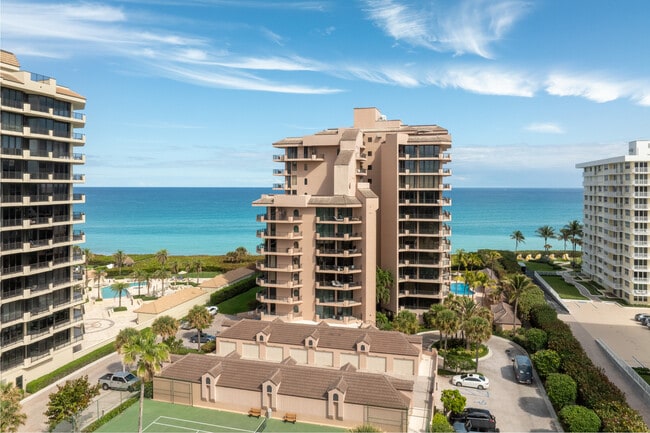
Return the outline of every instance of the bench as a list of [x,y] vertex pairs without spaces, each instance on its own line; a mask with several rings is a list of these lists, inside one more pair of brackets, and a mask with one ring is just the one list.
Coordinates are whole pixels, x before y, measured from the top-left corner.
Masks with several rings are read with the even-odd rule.
[[298,416],[294,413],[286,413],[283,418],[283,422],[291,422],[295,424],[297,417]]
[[261,409],[257,408],[252,408],[248,411],[248,415],[249,417],[251,416],[258,417],[258,419],[261,415]]

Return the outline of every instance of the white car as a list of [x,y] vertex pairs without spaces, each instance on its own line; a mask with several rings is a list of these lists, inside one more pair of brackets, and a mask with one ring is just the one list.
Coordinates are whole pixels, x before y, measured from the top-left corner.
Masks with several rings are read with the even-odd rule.
[[464,374],[454,376],[451,381],[453,385],[459,386],[476,388],[480,390],[489,388],[489,380],[484,376],[480,374],[474,373]]
[[205,308],[209,311],[209,313],[212,315],[216,315],[218,312],[218,307],[216,306],[209,306]]

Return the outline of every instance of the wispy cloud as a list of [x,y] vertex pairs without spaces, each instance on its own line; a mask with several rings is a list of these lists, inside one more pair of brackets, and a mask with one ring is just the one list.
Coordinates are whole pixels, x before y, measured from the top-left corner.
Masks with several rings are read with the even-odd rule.
[[432,84],[442,87],[449,87],[458,88],[478,94],[511,96],[532,97],[538,89],[539,85],[535,79],[523,73],[496,68],[494,67],[458,66],[456,67],[450,67],[441,71],[433,71],[428,74],[427,81]]
[[532,123],[523,128],[527,131],[535,132],[540,133],[561,134],[565,133],[564,129],[560,126],[554,123]]
[[373,22],[395,40],[441,52],[452,52],[458,55],[468,53],[487,58],[492,58],[491,45],[501,40],[519,18],[525,15],[529,7],[527,2],[516,0],[464,0],[436,8],[437,4],[421,3],[393,0],[366,0],[366,13]]

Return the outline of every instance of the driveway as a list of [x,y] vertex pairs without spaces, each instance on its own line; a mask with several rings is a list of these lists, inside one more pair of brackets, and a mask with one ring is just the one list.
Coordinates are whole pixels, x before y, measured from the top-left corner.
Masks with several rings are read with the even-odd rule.
[[445,389],[458,389],[467,399],[466,406],[488,409],[496,417],[497,425],[501,432],[551,432],[562,431],[548,400],[545,392],[537,376],[532,385],[518,384],[515,379],[511,360],[511,356],[524,353],[521,349],[509,340],[500,337],[492,336],[488,342],[490,351],[486,357],[479,359],[478,370],[489,378],[491,387],[487,390],[479,390],[471,388],[456,387],[450,383],[450,377],[437,376],[437,384],[436,403],[440,408],[439,393]]

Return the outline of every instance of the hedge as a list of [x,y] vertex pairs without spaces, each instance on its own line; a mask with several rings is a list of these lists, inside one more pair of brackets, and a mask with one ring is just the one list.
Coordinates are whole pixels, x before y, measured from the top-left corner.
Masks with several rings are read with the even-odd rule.
[[256,281],[257,275],[253,275],[237,282],[221,290],[215,292],[210,295],[209,305],[216,305],[243,293],[257,286]]
[[139,401],[139,396],[135,396],[137,397],[132,397],[127,400],[114,409],[110,411],[103,416],[92,423],[83,430],[83,432],[88,433],[93,432],[123,412],[128,408],[135,403]]
[[45,375],[31,381],[26,384],[26,391],[31,394],[36,392],[54,383],[70,374],[91,363],[115,352],[114,342],[111,342],[87,354]]

